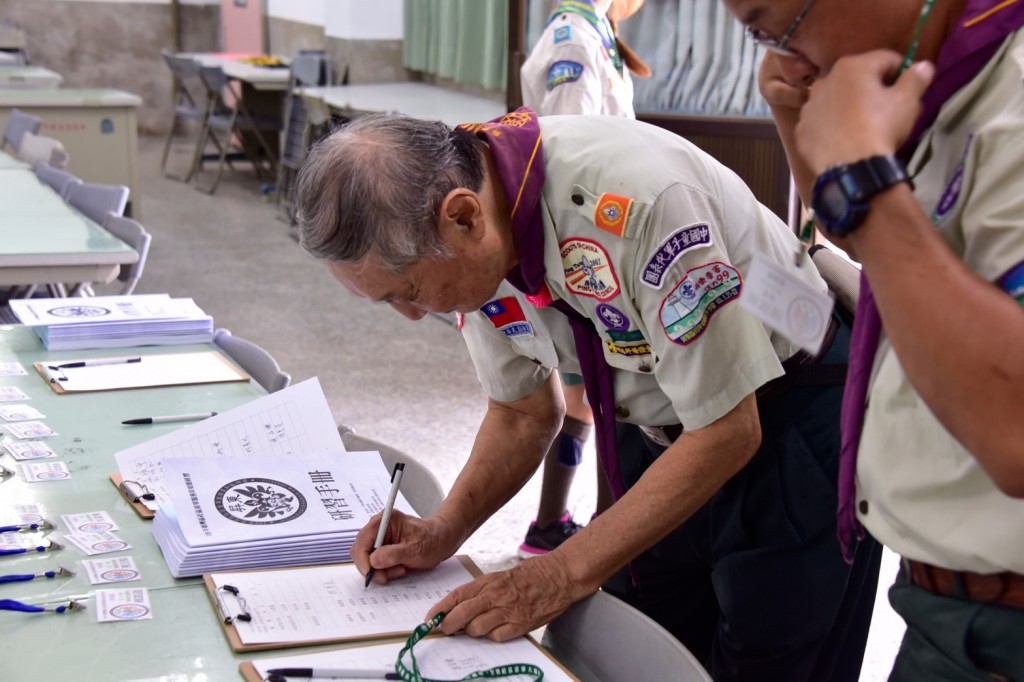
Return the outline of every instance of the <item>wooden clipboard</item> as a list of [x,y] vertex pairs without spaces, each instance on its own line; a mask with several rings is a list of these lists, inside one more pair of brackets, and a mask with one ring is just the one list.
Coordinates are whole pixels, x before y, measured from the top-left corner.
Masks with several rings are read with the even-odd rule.
[[[62,361],[57,365],[51,365],[53,361],[32,363],[34,368],[44,381],[56,394],[80,393],[166,386],[248,381],[250,376],[218,351],[212,350],[193,353],[166,353],[145,355],[131,363],[108,365],[120,371],[135,368],[147,370],[156,364],[165,373],[161,376],[147,376],[140,372],[137,378],[126,378],[101,388],[90,388],[76,389],[58,376],[62,373],[59,366],[77,362],[73,360]],[[208,375],[205,379],[202,375],[188,373],[188,362],[205,362],[218,373]],[[130,356],[119,356],[111,358],[91,358],[91,360],[116,360]],[[91,372],[104,371],[101,367],[84,368]],[[174,364],[180,365],[176,372]],[[63,374],[71,374],[69,369]]]
[[[333,644],[353,642],[376,642],[382,640],[407,637],[412,631],[398,631],[378,633],[371,636],[362,635],[350,637],[328,638],[295,642],[273,642],[257,644],[247,644],[243,643],[233,623],[226,623],[223,616],[215,584],[210,574],[204,574],[203,579],[211,604],[223,628],[232,650],[238,652],[248,652],[326,644]],[[456,558],[474,578],[479,577],[484,574],[469,556],[457,554]],[[232,573],[247,573],[281,571],[308,568],[318,568],[318,566],[299,566],[247,571],[226,571]]]
[[124,477],[119,473],[112,473],[109,478],[118,491],[143,519],[152,520],[155,515],[155,511],[151,510],[141,502],[132,501],[135,496],[130,485],[126,487]]

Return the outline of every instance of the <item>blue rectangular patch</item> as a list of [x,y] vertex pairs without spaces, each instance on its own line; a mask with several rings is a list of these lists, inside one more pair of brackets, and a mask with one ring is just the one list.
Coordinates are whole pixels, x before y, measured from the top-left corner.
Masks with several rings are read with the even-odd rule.
[[509,337],[528,335],[529,336],[533,336],[533,330],[531,324],[528,322],[520,322],[505,326],[501,328],[502,333]]
[[1024,306],[1024,261],[1012,268],[1000,278],[999,285],[1011,296]]
[[569,40],[571,37],[571,26],[568,25],[556,28],[553,34],[554,38],[554,45]]
[[707,224],[702,223],[681,228],[672,234],[655,250],[641,274],[640,281],[644,284],[655,289],[661,289],[665,275],[673,263],[685,252],[693,248],[707,246],[713,244],[710,229]]

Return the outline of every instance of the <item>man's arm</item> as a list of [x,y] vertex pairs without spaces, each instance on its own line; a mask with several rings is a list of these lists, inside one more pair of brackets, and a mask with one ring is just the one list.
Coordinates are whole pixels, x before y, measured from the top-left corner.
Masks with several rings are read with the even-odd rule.
[[669,447],[620,500],[554,551],[521,563],[511,570],[488,574],[455,590],[432,608],[428,617],[443,610],[447,615],[441,627],[449,634],[462,630],[472,636],[484,636],[500,642],[524,634],[554,618],[574,603],[592,594],[616,571],[684,522],[750,460],[760,443],[760,429],[755,398],[750,394],[726,415],[703,429],[685,433]]
[[[428,569],[454,554],[470,535],[524,485],[540,464],[561,425],[564,407],[556,373],[552,372],[545,383],[530,395],[518,401],[503,403],[491,400],[468,460],[447,497],[433,517],[421,520],[396,512],[392,517],[384,546],[372,553],[372,565],[376,569],[375,580],[381,583],[400,577],[410,570]],[[379,514],[360,531],[353,545],[351,558],[365,575],[371,564],[370,556],[380,520]]]

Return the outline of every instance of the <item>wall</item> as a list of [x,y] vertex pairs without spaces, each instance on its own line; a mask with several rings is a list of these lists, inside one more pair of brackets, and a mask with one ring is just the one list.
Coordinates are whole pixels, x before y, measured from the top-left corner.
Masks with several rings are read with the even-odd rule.
[[270,52],[280,56],[292,56],[302,49],[324,49],[325,45],[324,25],[325,21],[327,0],[267,0],[267,26]]
[[[170,118],[172,83],[170,74],[159,53],[162,48],[175,51],[172,8],[169,0],[3,0],[3,19],[19,26],[26,32],[31,63],[52,69],[63,76],[62,87],[105,87],[121,89],[139,95],[144,102],[137,114],[141,133],[158,133],[166,131]],[[219,43],[219,4],[214,0],[184,0],[180,6],[182,49],[186,51],[217,51]]]

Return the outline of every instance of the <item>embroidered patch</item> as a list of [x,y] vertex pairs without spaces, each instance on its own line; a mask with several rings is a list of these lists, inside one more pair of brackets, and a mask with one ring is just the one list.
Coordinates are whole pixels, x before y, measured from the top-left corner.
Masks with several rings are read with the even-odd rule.
[[685,252],[693,248],[709,246],[713,243],[709,225],[701,223],[681,228],[672,233],[655,251],[641,272],[640,281],[644,284],[655,289],[661,289],[665,273],[678,258]]
[[639,330],[630,330],[628,331],[611,331],[607,332],[609,337],[618,344],[635,342],[645,340],[643,333]]
[[571,292],[603,301],[610,300],[619,294],[620,286],[607,253],[601,245],[589,239],[571,238],[560,243],[560,253],[567,287]]
[[508,337],[528,335],[533,335],[532,325],[527,321],[519,302],[515,297],[505,297],[488,302],[480,309],[490,320],[495,327]]
[[551,90],[557,86],[565,83],[578,81],[584,70],[584,66],[576,62],[564,60],[560,60],[555,62],[549,69],[548,78],[546,86],[547,90]]
[[602,303],[597,306],[596,311],[598,316],[601,320],[610,330],[619,331],[624,331],[628,329],[631,323],[629,319],[620,311],[611,305]]
[[558,44],[566,41],[571,38],[571,26],[569,25],[556,28],[553,34],[554,38],[554,44]]
[[632,198],[605,193],[600,196],[595,209],[594,220],[596,226],[621,238],[625,232],[628,221],[628,213],[633,200]]
[[712,317],[725,305],[739,297],[742,287],[742,280],[738,270],[724,263],[711,262],[688,271],[686,275],[663,300],[660,315],[661,322],[668,338],[677,344],[688,345],[701,336],[707,328]]
[[1000,286],[1014,298],[1024,307],[1024,262],[1022,262],[1009,270],[1000,280]]
[[647,355],[652,355],[652,350],[651,345],[645,342],[629,344],[621,344],[609,341],[606,341],[606,346],[609,352],[613,354],[633,357]]
[[951,211],[956,205],[962,189],[964,177],[964,172],[967,154],[970,148],[973,138],[973,134],[968,140],[965,148],[963,157],[954,172],[953,176],[943,192],[934,210],[931,218],[934,225],[938,225]]

